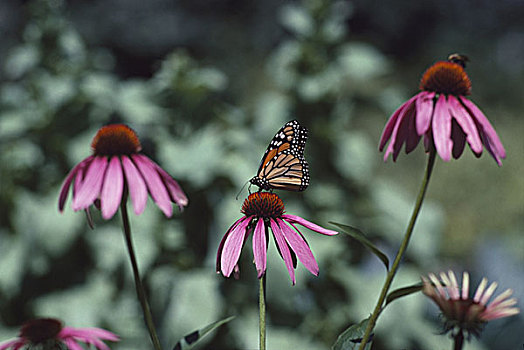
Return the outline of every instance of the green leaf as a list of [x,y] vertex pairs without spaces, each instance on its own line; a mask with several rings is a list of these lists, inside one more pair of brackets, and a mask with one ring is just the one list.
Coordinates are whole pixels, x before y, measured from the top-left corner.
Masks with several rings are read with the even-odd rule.
[[[369,322],[369,318],[363,320],[359,323],[351,326],[342,333],[340,334],[335,343],[332,347],[332,350],[357,350],[360,346],[363,337],[368,323]],[[369,350],[371,349],[373,333],[371,336],[366,345],[364,350]]]
[[207,334],[222,325],[230,321],[236,317],[232,316],[227,318],[220,320],[208,325],[201,329],[193,332],[186,335],[174,346],[173,350],[187,350],[192,349],[199,340]]
[[388,257],[375,246],[366,236],[362,231],[354,227],[334,222],[329,222],[332,224],[337,226],[343,230],[343,232],[355,239],[365,246],[369,250],[377,256],[384,264],[387,270],[389,271],[389,261]]
[[422,290],[423,285],[422,283],[418,283],[413,285],[397,289],[389,293],[386,298],[386,305],[399,298],[418,292]]

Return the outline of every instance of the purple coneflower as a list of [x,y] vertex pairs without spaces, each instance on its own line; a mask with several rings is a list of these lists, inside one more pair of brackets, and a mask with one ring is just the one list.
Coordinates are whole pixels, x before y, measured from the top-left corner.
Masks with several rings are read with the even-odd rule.
[[141,144],[135,132],[127,126],[122,124],[115,124],[102,127],[97,133],[92,142],[93,155],[88,157],[74,167],[66,178],[62,186],[59,198],[59,210],[63,211],[71,183],[73,183],[73,207],[74,211],[86,209],[99,199],[103,219],[109,219],[117,212],[125,191],[129,191],[135,214],[140,215],[145,208],[149,192],[155,202],[168,218],[172,215],[172,201],[181,209],[188,204],[188,199],[178,184],[167,172],[146,156],[139,153],[141,149]]
[[421,92],[410,99],[394,112],[385,126],[380,142],[379,149],[383,150],[386,144],[390,140],[384,156],[385,161],[392,152],[395,161],[404,143],[406,153],[413,151],[416,147],[421,137],[424,136],[424,145],[427,153],[437,151],[440,157],[445,161],[449,161],[452,156],[457,159],[462,155],[467,140],[474,154],[478,157],[482,154],[483,145],[493,157],[500,167],[501,161],[506,155],[504,148],[494,129],[486,117],[478,107],[466,97],[471,91],[471,83],[464,69],[466,57],[454,54],[449,57],[447,61],[439,61],[426,70],[421,80],[420,85]]
[[483,278],[472,299],[469,295],[469,274],[464,271],[462,282],[462,288],[460,288],[454,273],[450,270],[447,275],[443,272],[440,273],[440,281],[435,274],[429,274],[427,278],[422,276],[423,286],[422,292],[431,298],[439,307],[446,320],[445,325],[445,332],[451,332],[452,337],[466,333],[469,337],[472,335],[479,336],[484,324],[491,320],[502,318],[514,315],[520,312],[519,308],[514,307],[517,303],[516,298],[509,298],[512,294],[512,290],[508,289],[488,303],[489,299],[493,296],[494,292],[497,287],[497,283],[493,282],[487,289],[488,282],[486,278]]
[[113,333],[103,329],[97,328],[82,328],[64,327],[61,321],[51,318],[40,318],[25,323],[21,328],[18,338],[0,343],[0,350],[36,349],[49,350],[63,349],[74,350],[83,350],[79,342],[91,345],[100,350],[107,350],[111,349],[102,340],[106,340],[115,342],[119,341],[119,337]]
[[268,229],[271,229],[280,254],[284,261],[293,284],[295,284],[295,271],[297,259],[314,275],[318,275],[319,268],[312,252],[302,234],[294,224],[299,224],[313,231],[326,235],[335,235],[339,232],[325,229],[302,218],[294,215],[284,214],[284,205],[281,199],[274,193],[262,192],[256,192],[249,195],[242,205],[241,212],[245,215],[234,223],[228,230],[220,243],[217,256],[217,272],[229,277],[234,270],[238,273],[238,262],[242,248],[249,235],[253,232],[253,251],[255,264],[259,278],[264,275],[266,268],[266,258]]

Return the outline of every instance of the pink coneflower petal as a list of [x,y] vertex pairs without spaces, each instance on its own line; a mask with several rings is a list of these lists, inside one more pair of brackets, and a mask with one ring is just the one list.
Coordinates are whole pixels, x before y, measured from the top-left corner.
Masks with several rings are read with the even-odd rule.
[[69,191],[70,186],[73,179],[77,174],[80,171],[89,163],[93,160],[93,156],[89,156],[89,157],[85,159],[74,167],[69,173],[61,186],[61,190],[59,196],[59,211],[62,212],[64,208],[67,198]]
[[25,346],[25,341],[20,339],[16,339],[14,340],[8,341],[2,344],[0,344],[0,350],[5,350],[10,348],[13,347],[13,349],[20,349],[24,344]]
[[458,159],[462,154],[465,148],[466,140],[466,135],[461,128],[455,119],[452,119],[451,124],[451,128],[452,150],[452,154],[453,158]]
[[482,296],[486,286],[488,282],[486,278],[483,278],[477,289],[473,299],[476,303],[478,303]]
[[395,140],[395,144],[393,146],[393,161],[397,160],[399,154],[405,141],[406,143],[406,152],[408,152],[408,149],[412,147],[412,141],[418,138],[416,132],[414,137],[409,135],[410,129],[411,131],[410,125],[414,122],[415,104],[411,103],[402,113],[399,120],[400,123],[397,130],[397,136]]
[[487,314],[482,316],[483,320],[488,321],[496,319],[501,318],[507,317],[519,314],[520,310],[517,308],[512,308],[508,309],[505,309],[500,311],[488,313]]
[[409,153],[415,149],[419,142],[421,137],[417,132],[416,127],[416,112],[415,108],[412,108],[406,117],[407,124],[407,128],[406,147],[405,149],[406,153]]
[[476,105],[466,98],[461,96],[460,100],[466,107],[470,113],[476,120],[481,129],[480,133],[484,138],[484,144],[486,148],[495,159],[499,166],[502,165],[501,159],[503,159],[507,156],[504,148],[498,136],[493,127],[489,121],[482,112]]
[[437,289],[439,293],[442,298],[447,298],[447,295],[444,288],[442,286],[435,274],[431,273],[428,276]]
[[449,281],[450,279],[450,284],[452,291],[452,298],[456,300],[460,299],[460,289],[456,277],[452,270],[448,271]]
[[452,141],[451,140],[451,116],[447,107],[446,102],[446,98],[442,93],[438,99],[436,103],[433,118],[432,125],[435,147],[440,157],[445,161],[449,161],[451,158]]
[[494,308],[498,306],[503,301],[511,296],[514,290],[508,289],[506,290],[495,298],[489,306],[490,308]]
[[75,340],[71,338],[68,338],[64,340],[64,341],[68,349],[73,350],[83,350],[83,349]]
[[287,244],[282,232],[280,225],[274,219],[270,219],[270,223],[272,232],[282,257],[284,261],[293,285],[296,283],[295,275],[292,258]]
[[141,214],[144,210],[146,206],[147,200],[147,189],[146,185],[142,176],[134,164],[128,156],[122,156],[122,162],[130,196],[133,204],[135,214],[137,215]]
[[426,133],[430,127],[433,114],[435,92],[430,92],[424,91],[414,96],[416,97],[416,128],[418,135],[422,135]]
[[310,248],[301,236],[287,225],[283,220],[277,218],[277,221],[282,230],[282,233],[299,260],[313,275],[318,275],[319,269],[318,265],[312,253]]
[[103,340],[117,341],[121,338],[115,334],[111,332],[104,329],[98,328],[81,328],[65,327],[59,332],[59,337],[75,337],[83,339],[90,340],[95,338],[99,338]]
[[287,214],[285,214],[280,217],[285,220],[292,223],[297,223],[311,230],[321,234],[328,235],[337,235],[338,233],[337,231],[329,230],[315,224],[309,221],[298,216]]
[[170,175],[159,166],[153,162],[158,172],[161,176],[168,190],[170,195],[173,202],[178,205],[180,210],[182,210],[184,206],[188,205],[188,199],[180,186]]
[[124,185],[124,181],[122,167],[120,160],[117,156],[113,156],[111,159],[107,168],[100,197],[102,216],[105,219],[109,219],[115,214],[118,209],[122,199]]
[[465,272],[463,273],[462,288],[462,298],[463,300],[467,300],[469,296],[469,273]]
[[379,150],[382,151],[387,142],[391,136],[396,125],[399,117],[404,110],[406,108],[411,105],[414,100],[417,96],[414,96],[395,111],[386,124],[381,137],[379,145]]
[[142,174],[152,198],[158,206],[164,213],[167,217],[171,217],[173,208],[172,207],[170,198],[166,188],[152,161],[145,156],[139,154],[135,154],[131,156],[133,160]]
[[405,140],[407,131],[405,122],[403,123],[405,116],[407,112],[411,108],[414,103],[414,98],[410,99],[410,100],[400,107],[398,116],[394,125],[391,137],[390,143],[389,143],[385,153],[384,160],[386,160],[389,154],[393,153],[394,160],[396,159],[395,154],[397,157],[403,142]]
[[91,163],[88,169],[84,179],[73,199],[73,209],[75,210],[85,209],[90,206],[99,195],[108,163],[107,157],[95,157]]
[[264,273],[266,269],[266,239],[264,221],[263,219],[259,219],[256,225],[253,236],[253,249],[255,264],[258,274],[259,279]]
[[479,304],[483,305],[487,305],[486,304],[493,294],[496,289],[498,285],[498,283],[494,282],[492,282],[490,286],[487,289],[482,297],[479,301]]
[[251,217],[244,217],[240,222],[230,233],[224,243],[221,256],[221,271],[224,276],[229,277],[239,259],[242,247],[243,247],[244,239],[246,235],[246,228],[251,221]]
[[448,98],[449,110],[453,117],[460,126],[462,130],[467,136],[467,140],[472,150],[476,155],[480,155],[482,152],[482,142],[478,132],[477,127],[467,111],[454,95],[449,95]]
[[459,293],[455,293],[456,289],[455,287],[454,289],[451,281],[446,274],[447,273],[441,272],[440,275],[440,277],[442,281],[446,286],[446,289],[450,298],[456,300],[457,298],[457,294]]
[[[244,220],[246,220],[246,217],[242,217],[239,219],[231,226],[223,237],[219,245],[218,250],[216,264],[216,271],[219,272],[221,271],[221,257],[223,249],[224,244],[230,233]],[[249,220],[251,219],[250,217]]]

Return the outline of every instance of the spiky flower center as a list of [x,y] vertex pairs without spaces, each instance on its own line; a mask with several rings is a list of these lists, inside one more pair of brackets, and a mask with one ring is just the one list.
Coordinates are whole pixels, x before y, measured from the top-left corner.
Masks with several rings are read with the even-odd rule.
[[282,216],[284,212],[284,205],[282,201],[276,194],[267,192],[256,192],[249,195],[247,199],[244,202],[242,206],[241,212],[247,216],[251,216],[254,215],[258,217],[267,218],[277,218]]
[[20,332],[20,337],[29,340],[33,344],[38,344],[46,342],[46,341],[55,339],[63,327],[61,321],[51,318],[42,318],[38,319],[32,320],[23,325]]
[[469,95],[471,92],[471,83],[463,67],[459,64],[447,61],[440,61],[428,68],[424,73],[420,83],[420,89],[422,90],[458,96],[459,95]]
[[485,323],[485,322],[480,315],[486,308],[485,306],[468,298],[469,299],[450,300],[452,299],[446,301],[446,308],[442,310],[443,315],[446,319],[445,326],[445,332],[461,330],[475,336],[479,336]]
[[111,124],[103,127],[98,131],[93,140],[91,146],[95,155],[104,155],[108,156],[115,155],[128,155],[138,153],[141,149],[141,144],[134,130],[123,124]]

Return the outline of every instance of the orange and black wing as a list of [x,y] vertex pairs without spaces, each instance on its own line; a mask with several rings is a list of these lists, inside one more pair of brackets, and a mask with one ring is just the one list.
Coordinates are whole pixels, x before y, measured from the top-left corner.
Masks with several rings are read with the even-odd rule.
[[277,189],[282,189],[292,191],[302,191],[306,189],[309,184],[309,176],[308,165],[304,157],[304,150],[307,137],[307,129],[303,127],[295,119],[285,124],[276,134],[271,141],[263,157],[256,176],[249,181],[264,190]]

